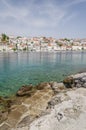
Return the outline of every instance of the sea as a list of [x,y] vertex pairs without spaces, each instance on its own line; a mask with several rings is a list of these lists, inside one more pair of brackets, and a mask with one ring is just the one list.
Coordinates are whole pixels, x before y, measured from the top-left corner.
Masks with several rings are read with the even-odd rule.
[[20,87],[24,85],[30,85],[28,84],[36,85],[42,82],[49,82],[51,81],[62,82],[65,77],[69,75],[84,71],[86,71],[86,51],[61,51],[57,52],[14,52],[0,53],[0,96],[5,96],[3,97],[9,96],[15,94]]

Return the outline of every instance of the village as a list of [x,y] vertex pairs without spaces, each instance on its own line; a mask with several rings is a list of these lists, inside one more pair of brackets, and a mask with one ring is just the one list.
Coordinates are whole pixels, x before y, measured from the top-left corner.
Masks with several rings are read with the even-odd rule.
[[2,34],[1,36],[0,34],[0,52],[10,52],[25,51],[37,51],[35,52],[44,51],[69,51],[67,50],[71,51],[86,50],[86,39],[70,39],[64,38],[62,39],[58,39],[50,37],[25,37],[17,36],[19,37],[11,36],[7,36],[6,34]]

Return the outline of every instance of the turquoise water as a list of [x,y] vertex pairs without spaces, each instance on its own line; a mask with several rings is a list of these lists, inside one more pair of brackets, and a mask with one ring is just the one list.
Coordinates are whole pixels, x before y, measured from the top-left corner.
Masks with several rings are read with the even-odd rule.
[[86,52],[20,52],[18,53],[0,53],[0,95],[5,96],[7,96],[16,92],[22,85],[29,84],[37,84],[44,81],[62,81],[64,77],[73,73],[75,73],[84,69],[86,69]]

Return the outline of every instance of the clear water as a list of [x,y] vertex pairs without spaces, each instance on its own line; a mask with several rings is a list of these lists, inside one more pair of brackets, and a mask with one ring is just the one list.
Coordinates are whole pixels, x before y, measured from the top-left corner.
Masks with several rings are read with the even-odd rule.
[[61,81],[66,76],[75,73],[84,69],[86,69],[86,52],[20,52],[18,53],[0,53],[0,95],[5,96],[7,96],[16,92],[22,85],[29,84],[37,84],[41,82],[56,81]]

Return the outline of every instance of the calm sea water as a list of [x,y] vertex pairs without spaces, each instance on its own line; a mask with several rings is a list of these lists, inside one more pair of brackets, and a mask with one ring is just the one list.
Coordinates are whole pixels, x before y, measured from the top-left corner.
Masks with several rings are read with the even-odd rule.
[[64,77],[68,75],[73,74],[84,69],[86,69],[86,52],[22,52],[18,53],[0,53],[0,95],[5,96],[7,96],[16,92],[22,85],[29,84],[37,84],[41,82],[50,81],[62,81]]

